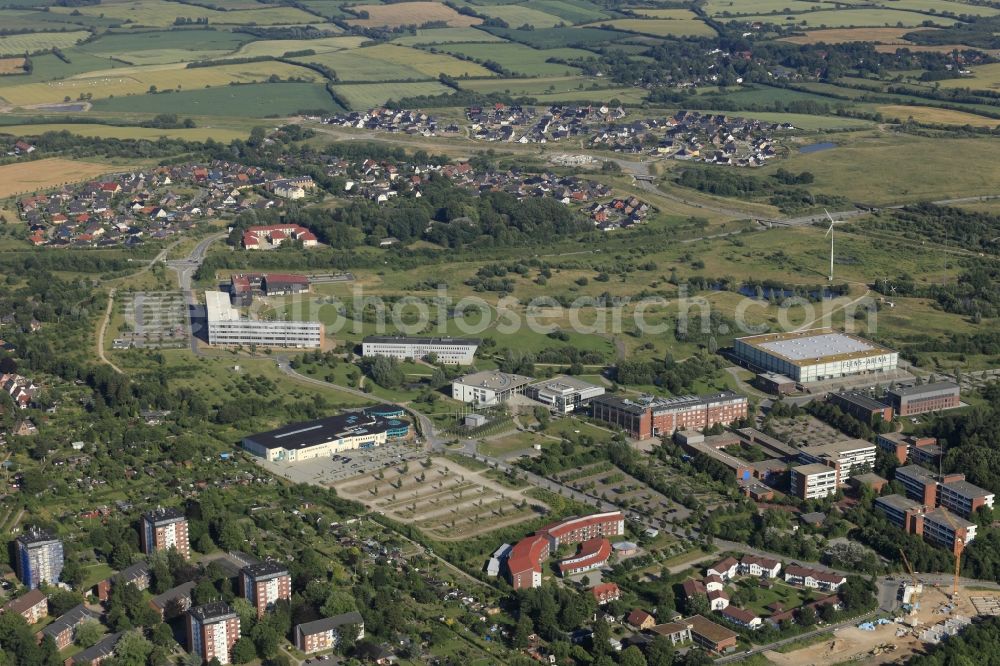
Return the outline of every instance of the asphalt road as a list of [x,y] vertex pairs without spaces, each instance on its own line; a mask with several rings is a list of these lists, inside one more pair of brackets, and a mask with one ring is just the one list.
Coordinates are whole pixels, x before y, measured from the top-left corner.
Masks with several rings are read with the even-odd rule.
[[191,348],[193,354],[198,357],[203,355],[198,345],[198,339],[195,333],[193,313],[198,306],[197,298],[192,288],[192,279],[194,274],[203,262],[208,249],[213,243],[227,236],[227,232],[221,232],[209,236],[202,240],[198,244],[185,259],[166,261],[167,266],[178,273],[179,287],[184,295],[187,306],[186,311],[187,323]]

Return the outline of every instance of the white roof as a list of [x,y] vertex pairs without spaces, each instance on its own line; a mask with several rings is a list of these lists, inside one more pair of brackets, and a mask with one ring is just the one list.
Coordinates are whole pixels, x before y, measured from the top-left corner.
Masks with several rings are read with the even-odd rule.
[[205,291],[206,303],[206,313],[208,321],[240,321],[239,311],[232,307],[230,303],[230,298],[227,293],[219,291]]
[[799,361],[843,354],[852,354],[874,350],[874,346],[860,339],[834,332],[816,335],[799,337],[762,343],[758,346],[768,351],[794,361]]

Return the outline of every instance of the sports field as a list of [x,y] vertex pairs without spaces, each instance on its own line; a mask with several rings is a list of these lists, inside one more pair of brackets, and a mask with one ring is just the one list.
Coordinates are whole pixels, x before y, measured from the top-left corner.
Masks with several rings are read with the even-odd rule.
[[364,110],[382,105],[390,99],[399,99],[411,96],[450,94],[451,89],[435,81],[409,82],[335,85],[334,89],[338,95],[342,96],[354,110]]
[[44,32],[10,35],[0,37],[0,55],[20,55],[58,48],[68,48],[88,37],[90,33],[83,31],[74,31],[72,32]]
[[689,18],[671,19],[651,19],[620,19],[600,22],[601,25],[610,25],[619,30],[651,35],[659,37],[674,36],[684,37],[693,36],[707,37],[716,35],[715,31],[701,20]]
[[12,86],[0,89],[0,97],[15,105],[30,105],[61,102],[66,98],[74,100],[81,95],[90,95],[95,99],[133,94],[147,94],[153,86],[157,91],[197,89],[215,86],[263,81],[274,75],[283,79],[298,78],[308,82],[318,78],[318,74],[309,69],[279,62],[258,62],[188,69],[181,65],[138,67],[87,73],[70,78],[44,83],[35,83]]
[[[103,164],[57,158],[51,158],[28,162],[11,164],[0,166],[0,198],[60,186],[64,184],[76,182],[114,171],[115,167]],[[10,130],[18,128],[0,127],[0,134],[8,133],[21,137],[21,132]]]
[[349,8],[357,15],[367,14],[367,18],[356,18],[346,21],[350,24],[365,27],[391,27],[411,25],[422,25],[429,22],[444,22],[450,27],[467,27],[481,23],[480,19],[464,15],[439,2],[414,1],[382,5],[372,4],[354,5]]

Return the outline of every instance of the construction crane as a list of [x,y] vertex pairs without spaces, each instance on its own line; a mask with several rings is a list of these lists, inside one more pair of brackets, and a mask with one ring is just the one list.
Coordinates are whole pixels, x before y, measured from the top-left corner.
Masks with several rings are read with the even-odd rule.
[[902,557],[905,566],[910,575],[913,592],[911,598],[912,613],[916,613],[916,611],[919,607],[917,600],[922,589],[917,580],[915,573],[906,556],[904,551],[900,547],[899,551]]
[[954,533],[955,542],[953,548],[955,563],[953,583],[953,588],[951,597],[953,602],[957,602],[959,594],[959,584],[961,560],[961,555],[966,544],[964,539],[960,538],[958,533],[959,529],[952,516],[951,512],[943,508],[941,510]]

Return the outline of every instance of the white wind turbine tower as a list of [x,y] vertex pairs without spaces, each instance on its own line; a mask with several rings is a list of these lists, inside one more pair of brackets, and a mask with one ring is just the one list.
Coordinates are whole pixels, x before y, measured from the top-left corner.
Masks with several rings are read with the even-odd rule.
[[830,222],[830,225],[827,231],[824,235],[830,237],[830,266],[829,281],[832,282],[834,278],[834,256],[833,233],[835,224],[842,223],[833,219],[828,210],[824,209],[826,215]]

